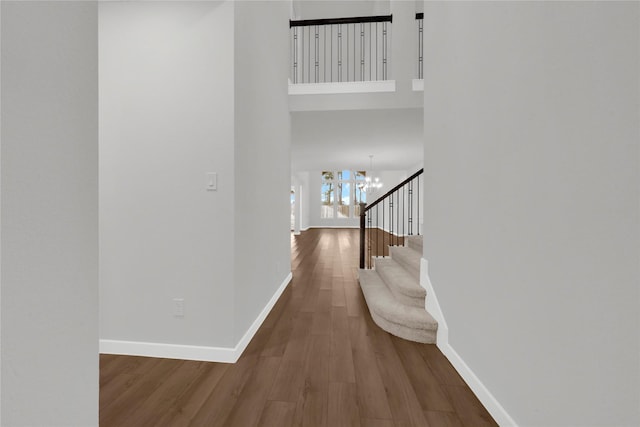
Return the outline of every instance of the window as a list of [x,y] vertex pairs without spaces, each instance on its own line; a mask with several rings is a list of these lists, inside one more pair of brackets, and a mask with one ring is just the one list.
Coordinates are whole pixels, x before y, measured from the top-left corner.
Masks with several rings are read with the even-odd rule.
[[334,218],[334,173],[329,171],[323,171],[322,174],[321,201],[321,218]]
[[343,219],[348,218],[358,218],[360,214],[360,208],[359,203],[366,203],[366,194],[359,188],[359,184],[365,181],[366,175],[366,171],[359,171],[342,170],[338,171],[322,171],[321,196],[321,218],[328,219],[339,218]]

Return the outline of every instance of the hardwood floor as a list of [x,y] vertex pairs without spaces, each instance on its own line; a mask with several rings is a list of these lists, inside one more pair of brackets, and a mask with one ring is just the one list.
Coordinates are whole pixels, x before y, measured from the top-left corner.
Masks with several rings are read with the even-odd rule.
[[292,263],[293,279],[237,363],[228,364],[110,355],[100,355],[100,426],[310,426],[314,427],[355,426],[369,427],[434,426],[474,426],[497,425],[437,347],[403,340],[384,332],[372,322],[356,278],[358,257],[358,231],[347,229],[312,229],[292,238]]

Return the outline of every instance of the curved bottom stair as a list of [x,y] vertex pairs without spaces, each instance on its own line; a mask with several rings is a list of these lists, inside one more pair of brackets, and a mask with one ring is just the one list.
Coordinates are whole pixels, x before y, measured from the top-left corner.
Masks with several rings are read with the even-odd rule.
[[[421,255],[421,246],[422,236],[411,236],[408,247],[392,247],[391,258],[376,258],[374,264],[374,270],[359,269],[359,282],[372,317],[376,324],[389,333],[408,340],[423,343],[436,343],[437,322],[425,309],[425,303],[426,291],[419,285],[419,266]],[[417,241],[419,237],[419,247]]]

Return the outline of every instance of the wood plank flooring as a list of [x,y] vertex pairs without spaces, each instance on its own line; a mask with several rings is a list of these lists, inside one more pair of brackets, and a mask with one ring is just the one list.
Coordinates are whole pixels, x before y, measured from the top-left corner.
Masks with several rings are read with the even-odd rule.
[[419,426],[496,426],[495,422],[435,345],[418,344],[397,338],[381,330],[372,321],[357,282],[358,230],[344,229],[312,229],[292,238],[292,263],[293,279],[237,363],[227,364],[140,357],[100,355],[100,426],[278,426],[336,427],[341,426],[384,427]]

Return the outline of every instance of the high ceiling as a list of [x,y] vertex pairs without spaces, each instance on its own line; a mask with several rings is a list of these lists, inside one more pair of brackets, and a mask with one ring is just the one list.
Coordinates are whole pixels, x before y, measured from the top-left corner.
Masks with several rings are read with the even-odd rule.
[[374,170],[405,170],[423,162],[423,109],[386,109],[384,110],[359,110],[298,112],[292,113],[292,171],[332,169],[369,169],[369,155],[374,154]]

